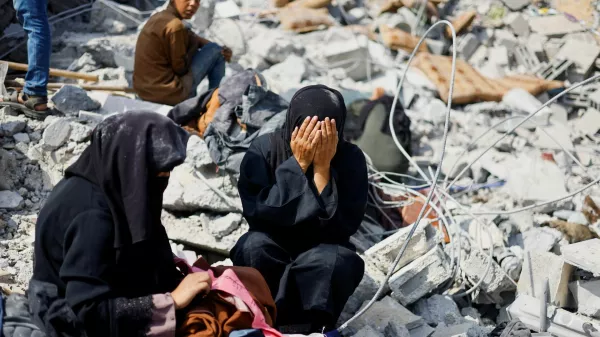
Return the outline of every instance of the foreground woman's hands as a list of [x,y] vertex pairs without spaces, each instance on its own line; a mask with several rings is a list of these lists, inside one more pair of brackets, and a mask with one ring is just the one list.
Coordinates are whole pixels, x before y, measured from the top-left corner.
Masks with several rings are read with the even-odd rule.
[[305,173],[313,161],[315,153],[320,137],[320,130],[319,129],[320,123],[317,116],[311,117],[313,118],[307,117],[299,128],[296,127],[293,132],[291,138],[291,143],[290,145],[294,156],[304,173]]
[[211,280],[209,274],[205,272],[190,273],[183,279],[179,285],[171,294],[176,309],[182,309],[188,306],[197,295],[201,294],[205,295],[211,290]]
[[331,120],[327,117],[320,125],[319,141],[315,153],[313,163],[316,171],[320,169],[325,169],[329,170],[330,164],[337,150],[338,138],[338,134],[335,120]]

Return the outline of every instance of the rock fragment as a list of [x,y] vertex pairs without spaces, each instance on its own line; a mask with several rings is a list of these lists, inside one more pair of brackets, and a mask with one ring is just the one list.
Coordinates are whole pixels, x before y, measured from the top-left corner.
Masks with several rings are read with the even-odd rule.
[[71,85],[64,85],[51,99],[57,109],[67,115],[74,116],[78,116],[80,110],[89,111],[97,110],[101,107],[100,103],[90,98],[85,90],[79,87]]
[[70,122],[66,119],[62,118],[54,119],[44,131],[42,138],[44,142],[44,148],[49,150],[53,150],[57,149],[66,143],[69,138],[71,131],[71,126]]
[[20,208],[23,204],[24,200],[22,196],[19,193],[10,191],[0,191],[0,209],[5,209],[12,210]]

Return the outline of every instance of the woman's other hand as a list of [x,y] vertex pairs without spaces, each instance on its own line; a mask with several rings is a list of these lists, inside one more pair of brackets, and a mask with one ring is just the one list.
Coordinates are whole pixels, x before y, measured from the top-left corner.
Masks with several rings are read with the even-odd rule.
[[190,273],[184,278],[176,289],[171,293],[176,309],[182,309],[188,306],[195,297],[200,294],[206,295],[211,289],[211,279],[208,273],[204,272]]
[[318,142],[320,138],[320,124],[317,117],[315,115],[313,118],[307,117],[299,128],[297,126],[292,133],[290,145],[294,156],[304,173],[305,173],[313,161]]
[[330,164],[337,150],[338,138],[338,134],[335,120],[331,120],[327,117],[321,124],[320,140],[315,153],[313,163],[316,172],[322,169],[329,170]]

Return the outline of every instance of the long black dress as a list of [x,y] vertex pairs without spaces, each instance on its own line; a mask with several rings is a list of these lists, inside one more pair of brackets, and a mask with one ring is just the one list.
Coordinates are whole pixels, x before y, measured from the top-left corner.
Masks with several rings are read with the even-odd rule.
[[275,167],[272,160],[277,150],[276,135],[264,135],[255,140],[243,159],[238,186],[243,205],[243,212],[251,229],[237,243],[230,253],[234,265],[249,266],[258,269],[266,279],[278,308],[278,326],[312,323],[314,327],[334,326],[347,300],[361,281],[364,270],[364,263],[349,242],[349,237],[355,233],[361,222],[366,208],[368,183],[365,158],[359,148],[352,144],[341,141],[331,165],[331,180],[320,195],[315,186],[311,167],[305,175],[294,157],[290,156]]
[[37,325],[49,336],[94,336],[103,337],[128,336],[174,336],[176,324],[175,306],[169,293],[176,288],[182,277],[175,267],[166,232],[160,221],[162,194],[168,182],[167,178],[158,177],[158,173],[170,171],[185,160],[187,134],[169,119],[152,112],[131,112],[108,118],[95,129],[91,143],[76,163],[67,170],[65,177],[54,189],[40,212],[36,226],[34,253],[34,271],[28,292],[30,307]]

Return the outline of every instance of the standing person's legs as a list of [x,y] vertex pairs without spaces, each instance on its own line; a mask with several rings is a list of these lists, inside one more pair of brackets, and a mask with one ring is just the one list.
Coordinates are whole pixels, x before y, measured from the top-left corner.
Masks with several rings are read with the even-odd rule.
[[196,96],[196,90],[201,81],[207,76],[209,81],[209,89],[217,88],[225,74],[225,60],[222,54],[222,47],[214,43],[209,43],[204,46],[194,55],[191,66],[191,70],[194,80],[192,88],[192,96]]
[[[46,97],[49,72],[51,48],[51,36],[47,13],[47,0],[13,0],[18,19],[21,23],[28,36],[28,63],[29,69],[26,75],[25,82],[24,93],[28,96]],[[45,110],[46,104],[41,103],[35,106],[35,110]]]

